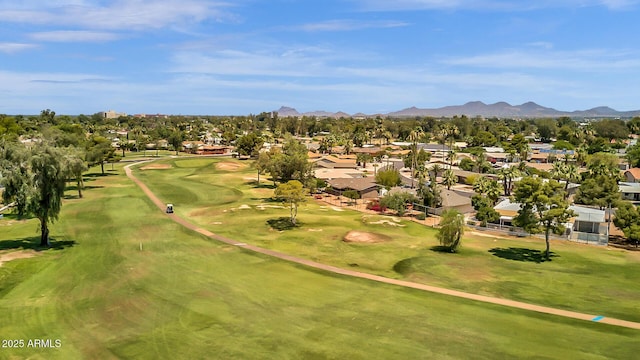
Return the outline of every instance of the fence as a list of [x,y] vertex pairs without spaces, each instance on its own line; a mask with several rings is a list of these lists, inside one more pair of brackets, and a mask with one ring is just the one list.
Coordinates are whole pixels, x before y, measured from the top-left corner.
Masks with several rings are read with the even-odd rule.
[[[549,239],[554,240],[562,240],[588,244],[591,245],[599,245],[604,246],[608,245],[608,239],[607,235],[574,231],[573,231],[568,235],[559,236],[555,234],[550,234]],[[487,226],[467,225],[470,228],[481,231],[491,231],[506,235],[522,237],[531,236],[543,239],[545,238],[545,234],[531,234],[525,231],[524,229],[510,226],[502,226],[498,224],[489,224]]]
[[577,232],[573,232],[570,237],[570,240],[581,243],[596,245],[608,245],[608,239],[607,235],[604,235],[593,233]]

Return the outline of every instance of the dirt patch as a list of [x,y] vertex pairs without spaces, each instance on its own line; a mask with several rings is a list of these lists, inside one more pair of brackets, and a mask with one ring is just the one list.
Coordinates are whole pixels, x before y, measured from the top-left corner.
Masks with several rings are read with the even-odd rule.
[[169,169],[173,167],[169,164],[150,164],[139,168],[142,170],[156,170]]
[[256,206],[256,209],[260,210],[264,210],[268,208],[279,209],[283,209],[286,207],[279,205],[267,205],[261,204]]
[[6,262],[17,259],[21,259],[34,257],[37,254],[33,251],[29,251],[25,250],[26,251],[17,251],[5,253],[0,253],[0,266],[1,266]]
[[220,162],[215,164],[216,169],[220,170],[229,171],[237,171],[246,167],[246,165],[233,162]]
[[376,221],[372,221],[370,217],[365,215],[362,218],[363,223],[371,225],[386,225],[391,226],[404,227],[405,225],[401,223],[401,219],[400,219],[396,217],[391,217],[389,216],[382,219]]
[[392,240],[391,237],[384,235],[376,233],[365,232],[359,231],[350,231],[344,236],[343,240],[344,242],[361,243],[378,243]]

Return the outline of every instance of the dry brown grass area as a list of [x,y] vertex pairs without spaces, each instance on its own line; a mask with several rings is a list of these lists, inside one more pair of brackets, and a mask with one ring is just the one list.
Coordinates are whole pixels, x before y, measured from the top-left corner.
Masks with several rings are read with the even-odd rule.
[[226,171],[238,171],[247,167],[247,165],[233,162],[219,162],[215,164],[216,169]]
[[140,168],[142,170],[158,170],[169,169],[173,167],[169,164],[159,163],[154,163],[147,165]]
[[12,260],[28,258],[34,257],[37,253],[31,250],[24,250],[22,251],[16,251],[0,253],[0,265],[1,267],[4,263]]
[[361,243],[378,243],[392,240],[391,237],[382,234],[366,232],[358,231],[350,231],[344,236],[343,240],[344,242]]

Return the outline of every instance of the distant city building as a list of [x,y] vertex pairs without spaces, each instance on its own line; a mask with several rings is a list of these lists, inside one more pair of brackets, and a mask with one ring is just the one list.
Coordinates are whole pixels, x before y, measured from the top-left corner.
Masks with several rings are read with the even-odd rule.
[[127,114],[125,113],[119,113],[113,110],[107,110],[109,111],[100,112],[100,114],[103,118],[108,119],[113,119],[117,118],[121,116],[127,116]]

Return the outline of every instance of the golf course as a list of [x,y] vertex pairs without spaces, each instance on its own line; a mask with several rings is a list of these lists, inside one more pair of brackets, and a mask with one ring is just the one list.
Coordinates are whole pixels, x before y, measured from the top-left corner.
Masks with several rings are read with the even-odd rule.
[[[298,210],[298,227],[285,226],[289,206],[273,200],[273,182],[253,169],[251,162],[225,158],[199,158],[177,157],[132,166],[133,173],[164,203],[173,203],[176,212],[169,215],[160,210],[118,164],[104,176],[94,167],[86,175],[84,197],[79,199],[73,186],[69,189],[58,221],[51,226],[52,247],[44,250],[38,246],[38,221],[7,214],[0,221],[0,335],[3,340],[24,340],[25,346],[0,347],[0,358],[67,359],[83,358],[202,359],[394,359],[415,358],[460,359],[472,358],[629,359],[640,350],[640,330],[512,308],[331,273],[222,243],[172,221],[175,216],[207,231],[237,241],[324,264],[379,276],[482,295],[636,322],[640,322],[638,303],[640,299],[640,253],[564,242],[552,242],[552,261],[542,261],[543,239],[499,239],[487,234],[465,234],[459,254],[437,252],[436,230],[403,218],[359,212],[310,197]],[[27,347],[30,339],[50,339],[54,347]]]

